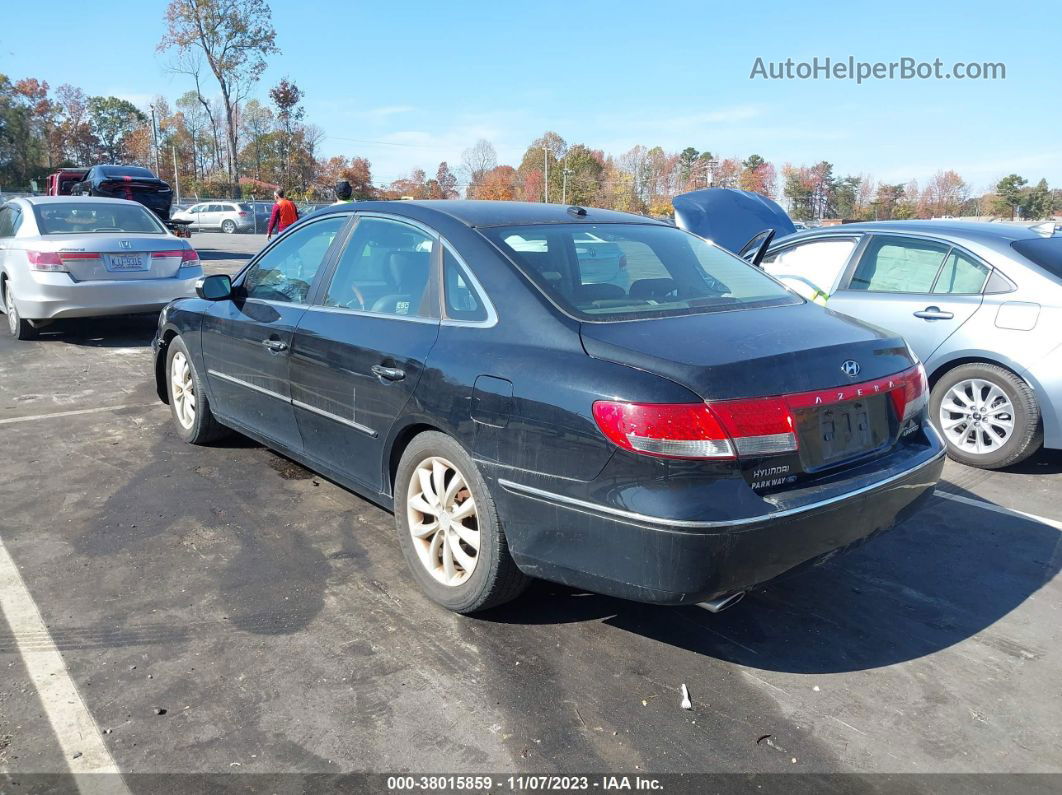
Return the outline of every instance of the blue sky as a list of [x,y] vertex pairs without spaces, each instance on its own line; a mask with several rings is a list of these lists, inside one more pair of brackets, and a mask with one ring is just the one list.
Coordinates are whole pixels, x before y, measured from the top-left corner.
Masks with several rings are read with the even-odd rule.
[[[777,164],[830,160],[838,173],[867,173],[882,181],[924,180],[939,169],[954,168],[979,191],[1010,171],[1062,185],[1062,119],[1057,64],[1059,9],[1055,4],[962,3],[892,2],[873,9],[856,3],[573,2],[487,3],[272,1],[281,55],[273,57],[259,93],[286,75],[306,90],[307,119],[325,129],[324,153],[368,156],[377,182],[390,181],[418,165],[431,172],[442,158],[456,166],[463,150],[482,136],[492,141],[502,161],[516,164],[530,140],[545,130],[617,154],[638,143],[676,151],[688,145],[726,157],[758,153]],[[0,36],[0,72],[78,85],[90,94],[114,94],[144,105],[157,93],[173,98],[192,87],[186,78],[169,74],[155,46],[163,31],[163,0],[99,0],[93,3],[8,3]],[[749,79],[755,60],[846,58],[862,61],[942,60],[946,70],[956,61],[1006,63],[1006,80],[850,81]],[[75,57],[63,58],[61,42],[77,42]]]

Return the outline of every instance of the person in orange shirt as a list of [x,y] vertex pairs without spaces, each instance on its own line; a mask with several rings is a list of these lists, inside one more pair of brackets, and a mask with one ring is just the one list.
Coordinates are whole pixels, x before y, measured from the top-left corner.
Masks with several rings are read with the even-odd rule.
[[285,198],[284,189],[277,189],[274,194],[275,203],[267,227],[267,241],[275,231],[278,234],[282,233],[285,229],[297,221],[299,217],[298,210],[293,202]]

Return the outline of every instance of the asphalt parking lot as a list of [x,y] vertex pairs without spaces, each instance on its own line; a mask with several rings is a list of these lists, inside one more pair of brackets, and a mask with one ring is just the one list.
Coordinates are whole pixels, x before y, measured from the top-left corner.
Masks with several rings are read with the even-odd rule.
[[[154,317],[59,323],[30,343],[0,337],[0,589],[7,623],[0,623],[0,772],[16,775],[114,769],[126,774],[385,771],[1002,773],[1062,773],[1062,544],[1062,455],[1044,453],[1012,471],[987,473],[948,462],[939,495],[927,510],[875,542],[799,576],[768,585],[726,613],[644,606],[539,583],[517,603],[471,618],[450,614],[422,597],[407,574],[390,514],[243,437],[198,449],[181,443],[154,391],[150,364]],[[233,272],[264,242],[262,236],[194,235],[209,272]],[[62,690],[65,674],[54,667],[56,649],[77,692]],[[694,709],[679,709],[681,684],[688,685]],[[33,603],[14,602],[21,581]]]

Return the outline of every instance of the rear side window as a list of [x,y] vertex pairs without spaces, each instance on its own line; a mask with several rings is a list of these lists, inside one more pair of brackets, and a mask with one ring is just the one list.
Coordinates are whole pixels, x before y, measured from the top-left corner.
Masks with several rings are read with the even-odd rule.
[[976,294],[982,291],[991,269],[987,266],[953,249],[947,258],[933,289],[933,293],[964,294]]
[[873,236],[862,256],[850,283],[850,289],[874,292],[909,293],[929,293],[932,289],[943,260],[949,250],[949,246],[931,241],[895,236]]
[[1057,236],[1049,238],[1036,238],[1014,241],[1011,245],[1017,252],[1057,278],[1062,278],[1062,237]]
[[599,321],[638,319],[796,303],[801,300],[759,270],[702,238],[669,226],[650,224],[578,224],[560,223],[529,226],[486,227],[480,230],[534,282],[552,301],[577,318]]
[[165,234],[166,230],[153,214],[142,206],[131,202],[116,203],[88,202],[63,202],[34,205],[34,211],[41,234],[87,234],[120,232],[144,234]]
[[[436,239],[417,227],[393,220],[369,217],[360,219],[341,256],[324,300],[325,305],[402,317],[435,317],[439,313],[431,305],[429,285],[431,269],[431,255]],[[345,221],[348,216],[337,216]]]

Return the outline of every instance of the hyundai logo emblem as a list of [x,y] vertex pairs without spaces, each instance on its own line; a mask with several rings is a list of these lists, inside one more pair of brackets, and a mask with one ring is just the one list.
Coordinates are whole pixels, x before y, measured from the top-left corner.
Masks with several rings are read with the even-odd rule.
[[124,249],[131,249],[131,242],[127,240],[120,240],[119,243],[120,247]]
[[846,360],[841,365],[842,372],[848,376],[853,378],[859,375],[861,371],[861,366],[856,360]]

